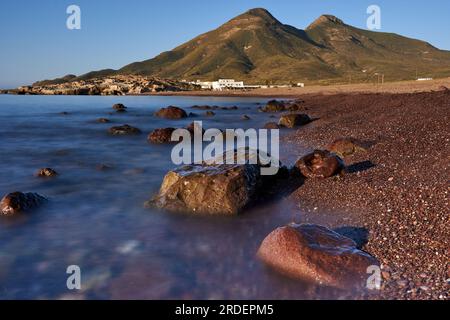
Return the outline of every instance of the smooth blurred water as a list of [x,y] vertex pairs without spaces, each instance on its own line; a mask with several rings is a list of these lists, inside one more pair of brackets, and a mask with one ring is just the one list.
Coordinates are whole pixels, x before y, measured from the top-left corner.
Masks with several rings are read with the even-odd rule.
[[[261,128],[264,123],[271,121],[270,114],[257,112],[258,103],[265,103],[267,99],[248,98],[170,97],[20,96],[0,95],[0,195],[15,191],[37,192],[48,197],[51,201],[40,209],[24,216],[0,219],[0,299],[42,299],[69,298],[104,299],[203,299],[330,298],[340,294],[324,288],[313,287],[278,275],[265,268],[254,256],[261,241],[272,230],[293,220],[294,209],[285,201],[253,209],[237,217],[197,217],[159,212],[144,208],[143,203],[158,191],[163,175],[173,167],[170,157],[171,146],[148,144],[146,135],[157,127],[185,127],[194,120],[203,120],[205,128]],[[181,120],[164,120],[153,117],[154,110],[173,104],[199,116]],[[66,286],[66,268],[70,265],[79,265],[82,271],[82,292],[69,291]],[[110,126],[128,124],[140,128],[144,133],[139,136],[116,137],[106,134]],[[205,117],[204,111],[190,109],[191,105],[239,106],[239,110],[214,110],[216,117]],[[61,174],[55,179],[39,179],[33,175],[40,167],[52,167]],[[127,113],[114,113],[111,107],[115,103],[123,103],[129,108]],[[292,154],[282,149],[281,160],[290,162]],[[99,117],[109,118],[112,122],[104,124],[94,122]],[[108,170],[98,170],[97,166],[103,164],[110,166]],[[240,120],[243,114],[250,115],[251,121]]]

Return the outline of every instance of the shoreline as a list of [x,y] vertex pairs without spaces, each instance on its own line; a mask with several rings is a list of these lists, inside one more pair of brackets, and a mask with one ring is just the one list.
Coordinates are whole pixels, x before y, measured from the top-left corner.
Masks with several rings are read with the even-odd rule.
[[[330,95],[346,93],[346,94],[391,93],[413,93],[439,91],[443,87],[450,88],[450,78],[443,78],[426,81],[409,81],[389,82],[382,84],[363,83],[355,84],[345,84],[322,86],[324,85],[314,85],[305,87],[256,89],[247,91],[236,90],[224,91],[165,91],[153,93],[132,94],[118,95],[104,95],[107,96],[181,96],[214,97],[246,97],[265,98],[269,97],[290,98],[297,98],[301,96],[311,94]],[[14,94],[4,92],[18,89],[5,89],[0,91],[1,94],[14,95]],[[42,94],[29,94],[32,95],[44,95]]]
[[347,172],[343,176],[321,180],[307,179],[303,185],[292,193],[288,198],[297,203],[303,215],[300,222],[324,223],[328,227],[352,226],[355,233],[361,233],[365,243],[363,249],[376,257],[382,264],[383,285],[380,294],[370,294],[365,298],[384,299],[448,299],[448,280],[450,276],[448,268],[450,240],[450,227],[448,223],[448,186],[450,150],[450,133],[448,125],[450,121],[450,89],[437,92],[394,94],[362,94],[306,95],[302,96],[308,115],[319,119],[309,126],[295,130],[286,137],[286,143],[299,144],[311,149],[326,149],[328,144],[339,138],[354,138],[361,142],[367,150],[345,158]]

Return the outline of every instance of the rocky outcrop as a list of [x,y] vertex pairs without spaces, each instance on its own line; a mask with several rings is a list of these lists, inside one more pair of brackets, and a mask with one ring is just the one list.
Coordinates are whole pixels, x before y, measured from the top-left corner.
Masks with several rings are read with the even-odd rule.
[[188,116],[185,110],[182,109],[178,107],[172,106],[170,106],[165,108],[161,108],[160,110],[155,113],[155,116],[162,118],[171,119],[180,119],[185,118]]
[[109,133],[112,135],[134,135],[141,134],[141,130],[137,128],[131,126],[127,124],[124,124],[126,125],[112,127],[109,129]]
[[160,129],[156,129],[149,134],[148,139],[149,142],[160,144],[165,143],[172,143],[171,139],[172,133],[177,129],[173,128],[158,128]]
[[38,207],[48,200],[46,198],[36,193],[31,193],[13,192],[3,197],[0,203],[0,214],[9,216],[24,212],[27,212]]
[[201,164],[185,165],[169,172],[165,176],[158,195],[146,204],[170,211],[179,212],[185,212],[199,214],[222,215],[235,215],[240,213],[247,207],[257,199],[263,189],[264,185],[276,177],[261,175],[261,164],[250,164],[247,160],[247,163],[238,165],[226,164],[214,164],[218,161],[214,160]]
[[327,151],[321,150],[315,150],[314,152],[307,155],[301,158],[296,162],[295,167],[300,171],[302,175],[308,178],[327,178],[342,172],[344,168],[344,164],[341,158],[334,154]]
[[117,75],[115,76],[109,76],[90,79],[84,79],[76,77],[64,78],[37,82],[30,86],[23,86],[13,90],[9,90],[4,93],[27,95],[120,95],[131,95],[172,91],[188,91],[201,89],[199,87],[190,83],[173,80],[164,79],[134,75]]
[[289,128],[296,128],[294,127],[305,125],[311,122],[311,120],[309,116],[305,114],[293,113],[289,114],[286,114],[281,116],[278,124],[281,126]]
[[379,265],[378,261],[369,254],[358,249],[354,241],[327,228],[322,226],[307,224],[301,225],[290,225],[276,229],[264,239],[257,253],[258,257],[266,264],[277,271],[291,277],[310,282],[339,288],[360,287],[364,286],[368,277],[367,270],[369,266]]
[[367,150],[359,144],[355,139],[347,138],[343,138],[341,139],[336,140],[328,146],[328,150],[334,153],[335,153],[341,157],[346,157],[354,154],[358,152],[364,152]]
[[37,177],[54,177],[58,175],[58,173],[54,170],[50,168],[42,168],[41,170],[40,168],[36,174]]

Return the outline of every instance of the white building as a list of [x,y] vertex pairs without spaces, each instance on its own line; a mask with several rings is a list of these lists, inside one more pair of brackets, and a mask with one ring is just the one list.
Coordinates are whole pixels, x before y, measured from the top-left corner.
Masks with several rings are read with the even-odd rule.
[[244,82],[240,81],[236,81],[233,79],[219,79],[218,81],[208,82],[204,82],[197,80],[194,84],[198,85],[203,89],[207,89],[211,90],[220,91],[230,89],[245,89]]

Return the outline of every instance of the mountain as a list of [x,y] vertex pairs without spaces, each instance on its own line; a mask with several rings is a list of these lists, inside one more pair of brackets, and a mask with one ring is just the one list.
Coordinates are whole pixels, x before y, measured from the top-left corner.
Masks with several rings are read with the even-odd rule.
[[386,81],[415,79],[416,75],[423,77],[441,77],[450,76],[450,51],[439,50],[426,42],[408,38],[392,33],[374,32],[353,27],[331,15],[322,15],[304,30],[283,24],[264,9],[256,7],[232,19],[216,29],[201,35],[188,42],[148,60],[132,63],[118,70],[107,69],[88,73],[72,80],[93,78],[121,74],[133,74],[171,79],[204,80],[214,80],[220,78],[233,78],[252,83],[284,83],[289,82],[326,83],[356,81],[360,82],[371,81],[379,74],[384,74]]

